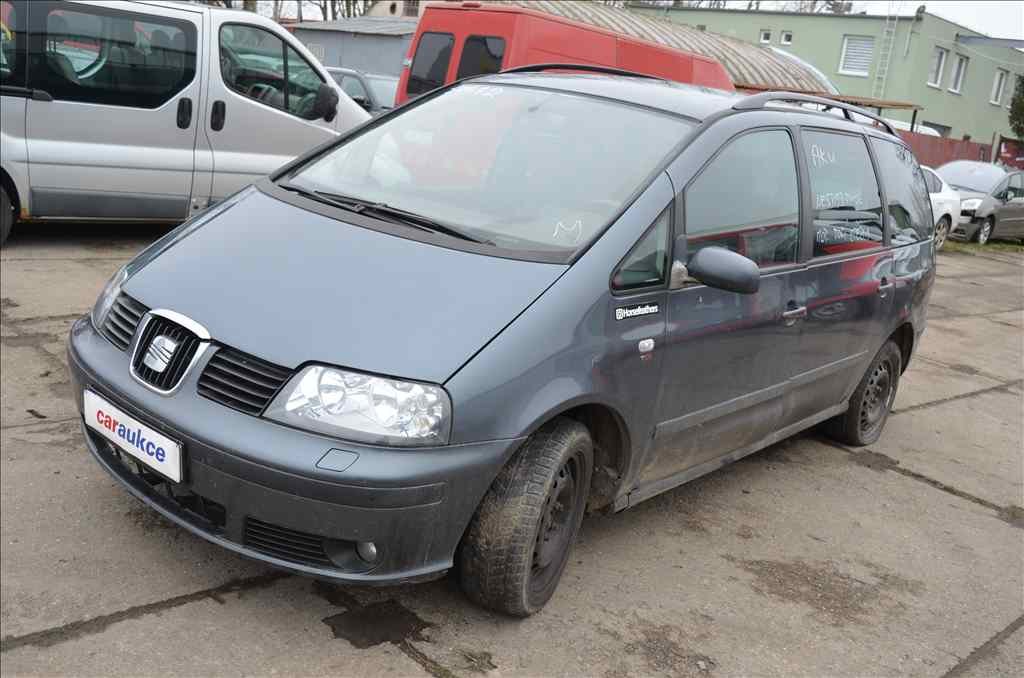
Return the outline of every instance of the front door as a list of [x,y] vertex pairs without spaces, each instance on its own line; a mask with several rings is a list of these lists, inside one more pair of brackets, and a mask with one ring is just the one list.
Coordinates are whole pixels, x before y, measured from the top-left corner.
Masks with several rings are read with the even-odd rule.
[[26,133],[34,217],[89,217],[178,220],[186,217],[192,182],[200,83],[202,13],[181,9],[165,9],[124,2],[91,5],[45,1],[29,3],[29,87],[41,92],[27,102]]
[[684,191],[686,248],[688,256],[705,246],[725,247],[750,258],[762,268],[760,291],[748,296],[697,284],[667,293],[667,328],[653,449],[640,480],[656,491],[660,480],[669,486],[702,464],[719,464],[718,458],[735,451],[739,455],[774,431],[782,417],[789,362],[798,342],[799,329],[788,315],[787,303],[793,298],[791,274],[798,266],[799,240],[799,197],[796,162],[790,132],[785,129],[757,129],[729,141]]
[[1024,173],[1018,172],[1010,175],[1004,198],[1004,203],[997,209],[995,233],[1000,237],[1013,238],[1024,238]]
[[[325,81],[318,72],[282,35],[260,26],[216,19],[212,34],[217,56],[211,60],[209,71],[209,94],[202,120],[207,140],[213,155],[210,201],[218,201],[275,170],[303,153],[335,136],[334,123],[314,118],[313,107],[320,85]],[[347,116],[345,105],[339,105],[339,116]]]

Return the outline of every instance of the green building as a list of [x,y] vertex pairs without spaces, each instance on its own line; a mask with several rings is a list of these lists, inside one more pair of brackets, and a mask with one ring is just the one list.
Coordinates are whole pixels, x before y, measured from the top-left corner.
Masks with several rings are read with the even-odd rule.
[[[1024,77],[1024,53],[1015,48],[1021,41],[993,39],[925,11],[924,5],[912,16],[846,15],[694,8],[655,8],[631,5],[631,11],[664,19],[789,52],[819,69],[843,94],[914,103],[921,106],[916,123],[928,125],[944,136],[960,139],[966,134],[979,143],[999,142],[999,136],[1014,138],[1008,123],[1009,104],[1016,78]],[[883,113],[889,118],[911,122],[910,110],[888,110]]]

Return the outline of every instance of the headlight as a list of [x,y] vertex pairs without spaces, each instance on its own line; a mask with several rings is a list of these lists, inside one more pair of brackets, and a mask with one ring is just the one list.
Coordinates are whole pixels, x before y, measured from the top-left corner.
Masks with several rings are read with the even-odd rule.
[[969,211],[973,211],[977,210],[980,205],[982,200],[978,198],[973,198],[961,201],[961,210]]
[[91,316],[94,327],[98,330],[102,327],[110,310],[120,293],[123,284],[127,278],[127,264],[116,272],[106,285],[95,303],[91,313]]
[[314,365],[305,368],[289,381],[266,410],[265,417],[287,424],[344,438],[373,444],[403,446],[443,445],[448,441],[451,417],[451,405],[447,394],[440,386],[380,377],[323,366]]

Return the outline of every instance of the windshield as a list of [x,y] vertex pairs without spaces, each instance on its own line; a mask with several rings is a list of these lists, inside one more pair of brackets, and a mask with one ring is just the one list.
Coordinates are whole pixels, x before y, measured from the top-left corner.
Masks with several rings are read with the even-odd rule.
[[936,171],[946,182],[956,189],[963,189],[988,194],[1006,174],[1004,170],[993,164],[971,161],[954,161],[939,167]]
[[382,108],[390,108],[394,106],[398,82],[398,78],[382,76],[366,76],[365,79],[373,93],[376,100]]
[[440,222],[499,248],[571,253],[598,235],[677,143],[691,130],[694,124],[675,117],[573,94],[521,87],[471,83],[462,85],[412,108],[359,135],[293,174],[289,182],[306,190],[330,192],[367,202],[383,203]]

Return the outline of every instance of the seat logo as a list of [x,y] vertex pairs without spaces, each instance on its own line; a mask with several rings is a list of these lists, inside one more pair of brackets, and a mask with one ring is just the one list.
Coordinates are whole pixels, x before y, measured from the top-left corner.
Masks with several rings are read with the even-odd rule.
[[164,335],[157,335],[150,343],[146,350],[143,361],[143,364],[158,373],[162,373],[167,367],[179,343]]

